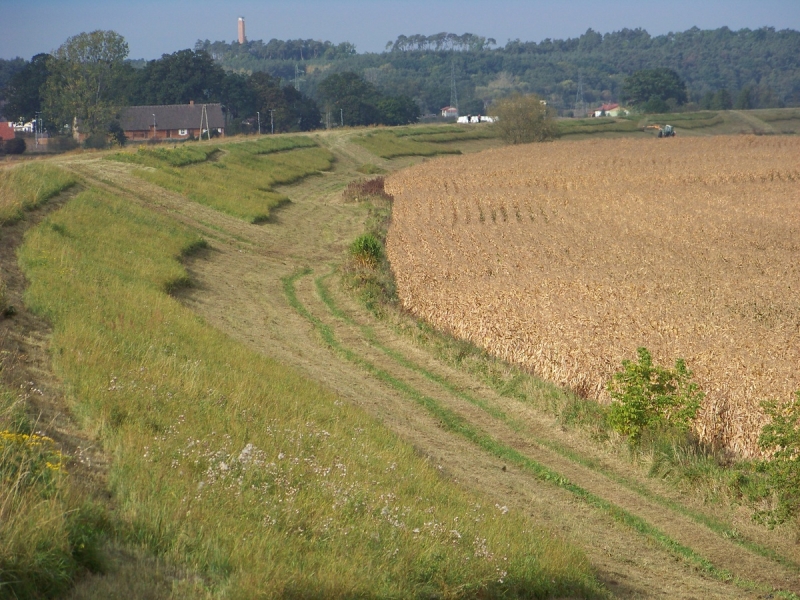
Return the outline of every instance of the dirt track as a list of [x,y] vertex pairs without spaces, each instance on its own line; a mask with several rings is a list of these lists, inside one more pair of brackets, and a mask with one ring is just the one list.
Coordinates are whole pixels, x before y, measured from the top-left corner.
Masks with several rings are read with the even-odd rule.
[[[314,279],[330,272],[342,259],[346,246],[362,231],[365,207],[341,200],[341,189],[358,174],[353,170],[368,161],[394,170],[400,161],[386,164],[352,143],[346,134],[316,136],[338,157],[334,170],[281,190],[291,198],[268,225],[249,225],[134,178],[125,164],[75,157],[59,161],[86,178],[88,182],[165,212],[200,230],[211,246],[188,265],[196,285],[183,293],[183,301],[212,325],[252,348],[296,367],[370,413],[413,444],[449,477],[486,495],[493,503],[517,508],[582,547],[611,591],[622,598],[764,598],[771,588],[800,592],[800,571],[760,556],[653,499],[652,493],[683,503],[673,490],[638,475],[625,463],[558,426],[553,418],[507,398],[501,398],[471,377],[441,364],[423,350],[362,310],[337,284],[335,277],[326,280],[335,301],[352,321],[338,319],[318,295]],[[714,565],[740,578],[760,584],[756,590],[715,578],[673,553],[564,488],[536,477],[530,470],[504,462],[444,426],[398,387],[389,385],[327,346],[312,323],[288,303],[283,279],[307,267],[313,274],[298,277],[295,287],[298,299],[312,315],[332,328],[339,343],[375,367],[461,416],[496,440],[553,471],[575,485],[641,519]],[[799,548],[751,525],[743,511],[726,515],[742,534],[776,549],[795,564],[800,563]],[[607,470],[650,490],[650,496],[645,496],[535,440],[553,440],[579,454],[600,461]],[[521,429],[491,416],[453,390],[468,390],[469,396],[505,412]],[[423,375],[425,371],[450,384],[449,388]],[[378,343],[370,340],[363,327],[369,327]],[[694,511],[708,510],[701,506],[690,506]]]

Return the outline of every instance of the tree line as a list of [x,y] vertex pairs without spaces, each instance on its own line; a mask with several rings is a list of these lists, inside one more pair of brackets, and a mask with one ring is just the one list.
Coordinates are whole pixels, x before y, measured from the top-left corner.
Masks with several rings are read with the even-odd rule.
[[332,58],[295,55],[285,59],[274,54],[267,59],[236,43],[215,42],[215,60],[225,68],[250,71],[266,71],[277,77],[292,79],[297,69],[304,80],[299,88],[313,97],[319,82],[331,72],[355,72],[389,95],[404,94],[412,97],[424,113],[434,113],[450,103],[453,77],[462,113],[481,114],[492,101],[517,93],[537,93],[562,114],[589,109],[607,102],[628,102],[624,82],[638,70],[671,69],[686,83],[687,103],[696,108],[707,107],[718,93],[716,105],[727,106],[726,93],[735,107],[743,90],[749,91],[739,104],[759,108],[800,105],[800,32],[770,28],[732,30],[726,27],[713,30],[694,29],[652,37],[645,29],[627,29],[603,34],[590,29],[579,37],[531,42],[512,40],[498,47],[493,39],[469,34],[402,35],[387,44],[386,51],[378,53],[341,53]]
[[0,61],[0,76],[4,77],[0,98],[4,101],[3,112],[9,119],[29,121],[39,117],[51,132],[62,132],[77,120],[82,130],[101,140],[114,132],[120,140],[119,112],[124,106],[202,103],[222,103],[228,122],[227,127],[231,133],[254,130],[257,115],[269,116],[275,132],[306,131],[322,127],[324,114],[336,113],[334,123],[349,125],[387,124],[398,125],[416,121],[419,115],[419,107],[407,96],[386,94],[354,73],[337,73],[325,80],[313,98],[267,72],[244,74],[227,70],[203,49],[186,49],[138,64],[127,60],[128,46],[123,37],[116,32],[100,30],[73,36],[51,54],[38,54],[29,61]]

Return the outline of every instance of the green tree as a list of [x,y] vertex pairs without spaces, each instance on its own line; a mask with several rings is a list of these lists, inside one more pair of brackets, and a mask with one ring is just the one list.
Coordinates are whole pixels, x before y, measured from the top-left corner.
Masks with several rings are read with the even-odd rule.
[[526,95],[516,94],[496,102],[492,105],[492,111],[498,118],[495,126],[504,140],[508,143],[514,144],[547,141],[556,138],[557,130],[552,112],[540,97],[534,94]]
[[730,92],[726,89],[721,89],[715,93],[712,99],[710,108],[713,110],[728,110],[732,108],[733,104]]
[[9,117],[15,120],[20,119],[28,122],[35,117],[36,113],[42,110],[42,93],[46,82],[50,74],[49,64],[51,59],[50,54],[37,54],[19,71],[12,76],[5,93],[7,102],[4,111]]
[[687,101],[687,93],[685,84],[674,70],[666,68],[637,70],[624,81],[624,97],[633,105],[642,105],[648,102],[660,100],[665,103],[672,98],[679,106]]
[[739,93],[734,107],[738,110],[748,110],[753,108],[753,90],[752,86],[745,86]]
[[417,121],[420,113],[419,108],[415,102],[410,98],[406,96],[387,96],[378,100],[376,106],[380,114],[380,124],[392,126],[403,125],[413,123]]
[[51,73],[45,85],[44,104],[49,117],[59,125],[71,123],[75,117],[85,131],[91,133],[105,131],[118,107],[123,101],[120,90],[125,74],[124,60],[128,54],[128,46],[123,37],[114,31],[97,30],[71,37],[55,51],[49,63]]
[[353,126],[374,124],[379,123],[380,113],[376,106],[380,95],[375,87],[353,72],[344,72],[331,75],[319,84],[318,93],[326,110],[330,111],[335,122],[341,120],[344,125]]
[[176,52],[148,62],[138,75],[137,90],[132,100],[137,104],[167,105],[172,104],[187,104],[191,101],[200,102],[220,102],[225,78],[225,71],[215,63],[209,54],[204,51],[195,51],[186,49]]

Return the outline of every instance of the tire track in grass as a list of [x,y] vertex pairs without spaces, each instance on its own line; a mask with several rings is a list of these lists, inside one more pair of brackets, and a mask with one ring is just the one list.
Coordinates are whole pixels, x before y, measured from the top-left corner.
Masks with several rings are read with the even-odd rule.
[[439,385],[449,393],[479,408],[492,417],[501,421],[517,433],[525,434],[531,442],[554,452],[574,463],[594,471],[637,494],[687,518],[728,540],[755,554],[768,559],[795,573],[800,574],[800,565],[776,551],[744,537],[727,524],[717,519],[691,509],[615,472],[598,461],[586,457],[562,444],[536,436],[527,426],[484,400],[468,393],[452,383],[447,378],[428,370],[411,360],[401,353],[380,342],[372,327],[358,323],[338,307],[325,283],[335,273],[335,270],[314,279],[316,291],[323,303],[334,317],[351,326],[359,329],[367,342],[384,353],[403,367],[418,373],[427,379]]
[[445,430],[459,435],[495,457],[503,459],[531,473],[536,479],[556,486],[570,493],[583,502],[601,511],[619,523],[628,527],[712,578],[749,591],[758,590],[768,591],[785,598],[799,598],[795,594],[770,588],[754,581],[738,577],[729,571],[718,567],[697,552],[675,540],[642,518],[606,500],[569,480],[553,470],[494,438],[433,398],[420,392],[410,385],[363,358],[357,353],[338,342],[332,328],[310,312],[297,296],[295,284],[300,278],[311,275],[313,271],[309,267],[282,278],[284,294],[290,306],[308,321],[320,334],[326,345],[350,362],[363,369],[374,377],[404,394],[438,420]]

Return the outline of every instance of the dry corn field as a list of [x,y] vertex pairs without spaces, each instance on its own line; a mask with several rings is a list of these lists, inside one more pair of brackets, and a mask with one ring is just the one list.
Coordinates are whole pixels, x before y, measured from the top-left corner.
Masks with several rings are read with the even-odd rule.
[[427,162],[389,177],[385,188],[396,197],[387,248],[404,307],[433,325],[482,346],[494,354],[602,403],[611,401],[604,387],[624,359],[635,360],[637,347],[648,347],[656,363],[671,367],[677,357],[684,358],[706,395],[695,429],[701,439],[745,457],[758,454],[757,437],[765,419],[759,403],[766,399],[789,401],[800,382],[800,137],[716,137],[657,140],[597,140],[520,146]]

